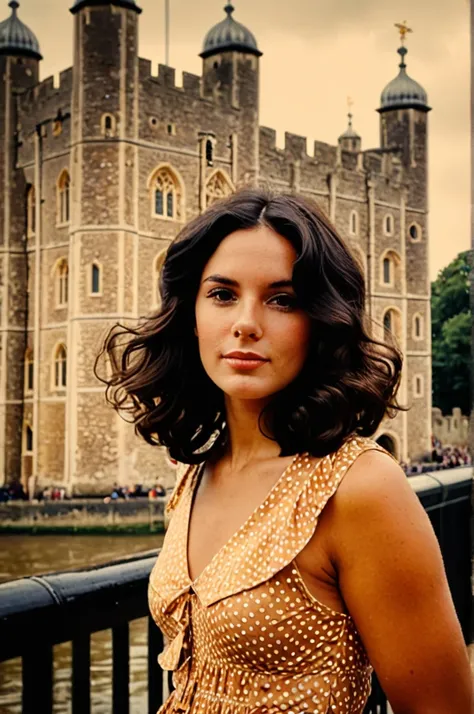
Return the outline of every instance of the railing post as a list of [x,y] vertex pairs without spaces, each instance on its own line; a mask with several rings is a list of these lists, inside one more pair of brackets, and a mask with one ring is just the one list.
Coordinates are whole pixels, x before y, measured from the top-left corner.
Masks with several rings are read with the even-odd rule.
[[52,714],[53,708],[53,650],[51,645],[39,648],[33,648],[24,654],[22,658],[22,714],[37,714],[41,710],[41,714]]
[[112,628],[113,668],[113,683],[112,681],[113,705],[112,710],[114,714],[129,714],[130,709],[129,694],[129,678],[130,674],[129,661],[129,624],[127,623]]
[[89,632],[85,632],[73,638],[72,647],[72,714],[90,714],[91,708],[90,666],[90,648],[91,640]]

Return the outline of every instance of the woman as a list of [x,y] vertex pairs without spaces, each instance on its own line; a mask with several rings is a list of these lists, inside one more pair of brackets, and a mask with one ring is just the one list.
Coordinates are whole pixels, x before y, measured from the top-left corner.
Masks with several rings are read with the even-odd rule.
[[186,227],[168,249],[161,276],[162,303],[159,312],[134,331],[123,327],[110,333],[105,346],[113,367],[107,395],[118,410],[130,410],[138,432],[150,443],[163,445],[183,466],[168,507],[171,518],[164,545],[150,578],[149,599],[152,614],[168,642],[158,662],[173,673],[175,688],[160,713],[258,714],[263,712],[361,714],[367,700],[373,666],[396,714],[469,714],[471,690],[467,655],[447,585],[438,546],[428,519],[397,463],[370,438],[385,415],[400,409],[395,400],[402,362],[397,350],[372,338],[366,325],[364,283],[361,271],[341,239],[316,206],[300,197],[247,189],[211,207]]

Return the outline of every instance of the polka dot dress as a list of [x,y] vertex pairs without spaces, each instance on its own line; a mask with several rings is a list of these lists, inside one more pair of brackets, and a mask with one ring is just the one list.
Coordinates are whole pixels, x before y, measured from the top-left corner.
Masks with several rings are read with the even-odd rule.
[[150,576],[149,603],[152,616],[167,638],[168,644],[158,660],[163,669],[172,670],[175,688],[158,714],[281,714],[361,714],[370,692],[371,667],[351,616],[333,610],[319,601],[308,591],[294,560],[313,535],[320,513],[337,488],[348,468],[361,453],[371,449],[384,450],[367,438],[355,437],[346,442],[338,451],[318,461],[306,454],[298,455],[281,476],[263,502],[213,558],[195,581],[190,580],[187,561],[187,536],[193,495],[200,467],[187,466],[168,504],[168,510],[172,515],[161,552]]

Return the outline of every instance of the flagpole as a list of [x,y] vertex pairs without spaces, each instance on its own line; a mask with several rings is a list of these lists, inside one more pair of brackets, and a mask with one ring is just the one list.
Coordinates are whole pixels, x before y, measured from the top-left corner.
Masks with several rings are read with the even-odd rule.
[[165,0],[165,65],[169,66],[169,18],[170,13],[169,0]]

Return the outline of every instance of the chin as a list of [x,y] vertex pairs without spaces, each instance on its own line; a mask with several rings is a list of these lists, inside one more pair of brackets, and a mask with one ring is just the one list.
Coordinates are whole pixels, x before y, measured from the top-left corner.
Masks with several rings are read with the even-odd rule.
[[216,385],[222,390],[226,397],[233,399],[252,400],[259,401],[268,399],[282,389],[281,385],[258,384],[258,380],[252,380],[252,378],[239,376],[229,380],[223,380]]

